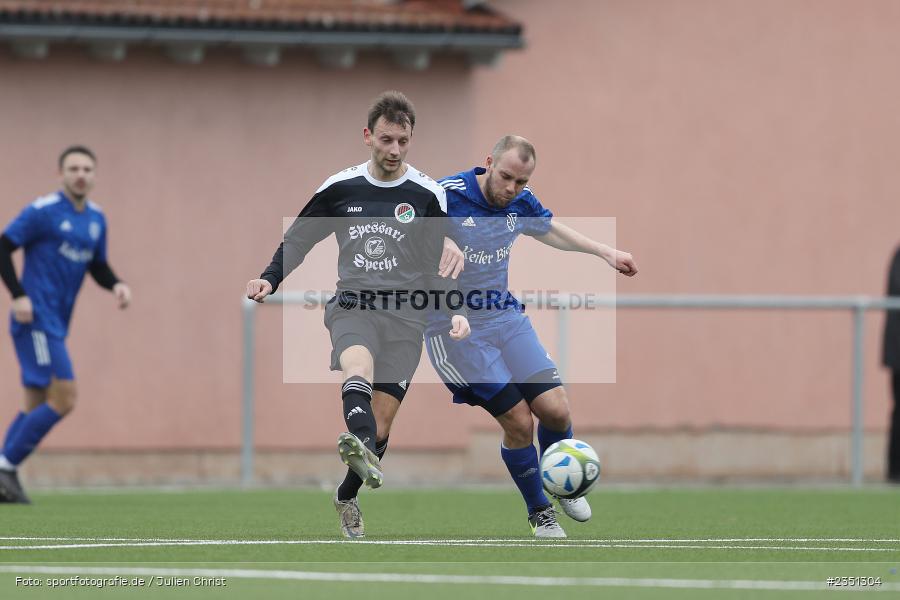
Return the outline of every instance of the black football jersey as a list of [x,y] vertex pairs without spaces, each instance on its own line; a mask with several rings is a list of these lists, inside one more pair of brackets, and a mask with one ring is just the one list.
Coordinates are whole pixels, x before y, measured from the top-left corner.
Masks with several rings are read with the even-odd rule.
[[386,182],[372,178],[365,163],[344,170],[327,179],[304,208],[285,234],[284,239],[261,277],[271,283],[274,291],[288,274],[300,264],[314,245],[334,233],[338,246],[338,274],[337,291],[436,290],[456,289],[455,281],[437,276],[446,228],[446,198],[444,189],[428,176],[407,164],[406,174],[394,181]]

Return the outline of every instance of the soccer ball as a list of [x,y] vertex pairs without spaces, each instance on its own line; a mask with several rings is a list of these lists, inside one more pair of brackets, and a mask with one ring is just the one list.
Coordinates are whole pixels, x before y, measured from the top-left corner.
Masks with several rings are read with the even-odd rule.
[[586,443],[575,439],[565,439],[553,444],[546,450],[541,459],[540,465],[543,487],[548,493],[560,498],[573,499],[581,497],[587,494],[599,480],[600,470],[600,465],[598,456],[592,447]]

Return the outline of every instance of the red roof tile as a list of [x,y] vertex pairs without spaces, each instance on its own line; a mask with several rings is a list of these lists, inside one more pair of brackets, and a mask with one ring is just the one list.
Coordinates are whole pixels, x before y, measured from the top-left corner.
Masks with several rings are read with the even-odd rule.
[[0,22],[38,23],[76,22],[123,25],[129,24],[192,27],[243,27],[285,29],[337,30],[451,31],[516,34],[521,32],[521,25],[478,2],[475,8],[466,9],[462,0],[156,0],[0,0]]

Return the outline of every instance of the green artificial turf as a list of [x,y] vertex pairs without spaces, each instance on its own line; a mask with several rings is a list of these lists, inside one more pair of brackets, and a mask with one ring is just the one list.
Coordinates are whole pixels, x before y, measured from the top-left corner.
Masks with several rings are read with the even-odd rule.
[[[0,598],[125,598],[334,598],[336,594],[352,594],[370,598],[545,598],[564,589],[564,598],[811,598],[836,592],[825,588],[826,577],[879,577],[882,585],[871,588],[880,597],[900,596],[900,489],[706,488],[638,489],[599,489],[589,496],[595,517],[584,525],[559,516],[570,538],[564,541],[534,541],[525,519],[525,508],[516,492],[483,489],[363,491],[360,500],[368,532],[365,543],[342,541],[329,492],[305,490],[238,490],[159,492],[34,493],[32,506],[0,505]],[[50,578],[109,578],[117,574],[130,581],[143,577],[144,586],[108,585],[102,588],[72,582],[50,589]],[[225,578],[226,586],[197,585],[192,578],[199,575]],[[40,586],[17,585],[16,576],[42,581]],[[785,582],[756,589],[745,581]],[[790,589],[794,581],[800,588],[821,585],[821,589]],[[50,568],[48,573],[30,573],[34,567]],[[279,571],[274,579],[256,571]],[[172,577],[185,579],[188,585],[176,586]],[[366,573],[391,579],[371,581]]]

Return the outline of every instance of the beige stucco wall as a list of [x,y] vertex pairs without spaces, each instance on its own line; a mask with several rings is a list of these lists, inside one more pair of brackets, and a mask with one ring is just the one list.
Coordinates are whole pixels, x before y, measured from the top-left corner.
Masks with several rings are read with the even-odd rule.
[[[619,280],[619,293],[820,294],[882,294],[888,261],[898,240],[900,176],[894,162],[900,148],[900,123],[895,108],[900,90],[896,64],[900,42],[900,5],[887,1],[842,2],[624,1],[612,2],[505,2],[497,5],[517,13],[529,26],[529,52],[508,57],[500,71],[475,74],[476,90],[491,101],[480,104],[478,142],[485,147],[503,130],[516,130],[533,139],[542,155],[534,183],[539,195],[561,215],[601,214],[617,216],[619,246],[633,252],[642,270],[635,280]],[[784,428],[842,428],[849,424],[851,322],[848,315],[825,313],[620,311],[618,321],[618,384],[587,391],[576,399],[579,415],[590,423],[614,423],[625,427],[721,424]],[[885,373],[878,367],[881,314],[867,317],[866,428],[884,428],[889,406]]]
[[[506,55],[496,69],[469,69],[462,60],[440,56],[426,73],[396,72],[386,57],[368,54],[350,71],[323,70],[306,52],[292,52],[275,70],[244,65],[233,52],[216,51],[200,66],[177,66],[152,49],[133,50],[124,64],[100,64],[75,47],[53,47],[49,60],[27,63],[0,52],[0,142],[4,150],[0,220],[7,223],[29,199],[55,188],[55,156],[61,147],[79,140],[97,149],[101,163],[95,197],[109,215],[111,264],[134,286],[135,304],[125,314],[114,310],[112,299],[88,281],[79,300],[70,345],[81,388],[80,407],[49,437],[47,449],[236,448],[240,438],[240,297],[245,281],[262,270],[277,243],[283,216],[296,214],[322,179],[367,157],[360,139],[368,100],[383,88],[401,88],[417,103],[419,116],[410,163],[437,177],[476,164],[501,134],[516,131],[536,142],[540,162],[532,182],[540,198],[561,217],[615,216],[619,246],[633,252],[642,271],[635,280],[619,280],[619,293],[881,294],[888,258],[899,238],[900,171],[892,164],[900,148],[899,5],[889,1],[760,1],[506,1],[494,4],[525,23],[528,49]],[[851,318],[834,313],[619,311],[616,385],[572,386],[573,405],[580,428],[648,429],[726,427],[814,430],[845,429],[849,423]],[[325,448],[343,426],[334,387],[281,384],[281,310],[269,307],[259,313],[257,388],[259,444],[274,448]],[[478,410],[450,406],[443,387],[414,386],[392,434],[393,448],[468,446],[475,430],[493,426]],[[881,315],[867,318],[866,428],[883,430],[889,406],[886,377],[877,365]],[[10,418],[19,401],[18,374],[10,342],[0,346],[0,418]]]
[[[133,286],[135,301],[129,310],[119,314],[109,296],[88,280],[79,299],[69,343],[81,389],[80,407],[48,438],[46,448],[109,448],[234,447],[239,443],[241,327],[240,301],[246,281],[263,270],[279,240],[283,215],[296,215],[319,184],[332,173],[367,159],[361,136],[370,99],[384,88],[402,88],[418,103],[419,120],[411,162],[424,170],[449,171],[470,145],[474,101],[470,71],[462,59],[439,57],[425,73],[396,72],[385,56],[363,57],[356,69],[346,72],[321,69],[310,54],[293,53],[275,70],[244,65],[235,53],[221,51],[197,67],[175,65],[153,50],[135,50],[123,64],[103,64],[86,57],[82,49],[62,47],[44,62],[25,62],[2,55],[3,88],[0,94],[0,128],[4,133],[2,221],[9,221],[29,199],[56,188],[55,157],[61,148],[76,140],[93,146],[100,160],[95,198],[109,215],[111,265]],[[340,424],[339,399],[301,386],[281,386],[280,311],[276,308],[261,313],[259,347],[259,440],[265,445],[330,445]],[[19,401],[18,372],[10,343],[0,345],[3,376],[0,391],[4,413],[11,416]]]

